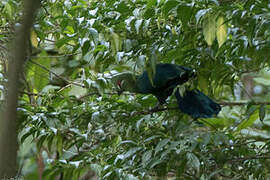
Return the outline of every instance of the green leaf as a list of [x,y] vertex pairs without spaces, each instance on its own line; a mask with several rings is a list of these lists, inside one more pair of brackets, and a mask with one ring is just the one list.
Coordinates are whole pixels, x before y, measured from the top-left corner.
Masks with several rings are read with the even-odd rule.
[[91,44],[92,43],[88,40],[89,41],[85,41],[82,47],[82,52],[83,56],[88,52]]
[[270,80],[262,77],[257,77],[253,78],[256,82],[262,84],[263,85],[270,86]]
[[[50,76],[50,72],[49,72],[51,65],[51,60],[50,58],[46,58],[47,54],[44,50],[40,55],[40,57],[36,59],[32,60],[38,64],[34,64],[34,70],[33,68],[34,73],[33,86],[40,92],[49,82]],[[43,68],[47,68],[49,70],[46,70]]]
[[260,106],[259,113],[259,117],[260,121],[263,121],[265,117],[265,109],[266,105],[264,104]]
[[13,15],[12,5],[11,7],[10,3],[6,3],[4,7],[3,12],[6,14],[9,19],[12,19]]
[[131,174],[128,174],[126,178],[124,179],[127,180],[140,180],[138,178]]
[[203,20],[203,32],[204,38],[208,45],[208,46],[212,46],[213,43],[216,37],[216,16],[213,14],[210,13],[206,14],[206,15]]
[[120,51],[121,47],[122,47],[122,43],[121,39],[118,34],[117,34],[113,32],[111,34],[111,46],[113,54],[115,54]]
[[150,162],[152,155],[152,150],[149,150],[145,152],[142,157],[142,163],[143,167],[146,167],[149,162]]
[[258,111],[254,111],[249,117],[249,118],[246,119],[240,123],[237,127],[237,131],[239,131],[246,128],[251,126],[258,118]]
[[153,50],[151,51],[151,55],[150,57],[146,63],[146,70],[150,81],[152,85],[153,86],[154,86],[153,79],[154,75],[155,77],[156,69],[156,62],[157,58],[155,52],[155,50]]
[[58,40],[57,39],[56,46],[59,48],[63,46],[63,45],[68,43],[68,42],[74,38],[71,37],[64,37],[62,38]]
[[43,146],[43,143],[46,139],[46,135],[42,135],[41,138],[40,136],[37,142],[37,147],[38,151],[40,151],[42,146]]
[[26,133],[22,136],[20,141],[22,141],[20,143],[22,144],[28,137],[32,135],[33,132],[32,129],[30,131]]
[[86,94],[87,93],[87,89],[76,85],[71,85],[70,87],[72,88],[68,90],[68,95],[70,96],[74,96],[78,98]]
[[165,145],[166,147],[167,143],[168,145],[169,139],[164,139],[158,143],[155,149],[155,154],[156,154],[162,150]]
[[177,13],[180,19],[181,20],[184,27],[187,27],[187,25],[192,13],[192,7],[189,6],[184,4],[180,4],[177,9]]
[[209,13],[210,9],[201,9],[203,10],[199,10],[196,14],[196,16],[195,14],[197,24],[198,24],[202,16],[203,17],[208,11]]
[[97,45],[99,38],[99,34],[97,30],[93,28],[90,28],[89,31],[92,38],[92,39],[96,45]]
[[224,16],[219,16],[216,22],[216,26],[217,30],[216,31],[217,40],[219,45],[219,49],[221,47],[226,40],[227,38],[227,28],[228,30],[226,23],[225,25],[225,21]]
[[176,8],[179,3],[179,1],[175,0],[169,0],[164,4],[163,11],[164,15],[167,16],[168,16],[168,15],[172,9]]
[[91,164],[90,167],[98,176],[100,176],[102,171],[102,166],[101,166],[98,164]]
[[134,26],[135,24],[135,28],[138,35],[140,31],[140,30],[142,27],[141,28],[143,21],[142,19],[138,19],[140,20],[136,20]]
[[138,151],[142,149],[141,147],[136,147],[132,148],[127,152],[124,154],[123,160],[128,158],[133,155]]
[[200,170],[200,161],[196,155],[192,153],[187,153],[187,157],[188,163],[187,163],[190,167],[194,168],[198,173]]
[[62,156],[63,148],[63,139],[61,135],[57,135],[57,150],[60,156]]
[[49,152],[52,152],[52,147],[51,149],[54,139],[54,137],[56,136],[52,135],[48,137],[47,138],[47,143]]

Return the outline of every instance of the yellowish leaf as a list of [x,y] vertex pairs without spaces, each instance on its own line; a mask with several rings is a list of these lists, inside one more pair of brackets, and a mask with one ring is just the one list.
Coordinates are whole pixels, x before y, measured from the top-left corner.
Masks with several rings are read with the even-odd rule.
[[198,78],[198,85],[201,90],[205,93],[208,94],[208,80],[204,77],[201,75],[199,75]]
[[38,46],[38,39],[37,35],[35,31],[31,31],[31,40],[32,46],[37,48]]
[[214,40],[215,40],[216,34],[216,28],[215,15],[213,14],[207,14],[203,20],[203,32],[204,38],[208,45],[210,46],[212,45]]
[[218,18],[216,22],[216,27],[217,27],[216,32],[217,40],[220,48],[226,40],[227,38],[227,29],[228,29],[223,16],[222,16],[218,17]]

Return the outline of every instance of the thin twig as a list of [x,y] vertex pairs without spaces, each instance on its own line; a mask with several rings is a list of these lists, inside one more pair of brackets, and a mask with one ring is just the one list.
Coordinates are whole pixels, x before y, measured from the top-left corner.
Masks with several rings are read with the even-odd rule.
[[31,58],[55,58],[68,57],[76,55],[80,54],[79,53],[75,53],[73,54],[67,54],[59,55],[45,56],[31,56]]
[[236,162],[248,160],[252,160],[265,159],[270,159],[270,156],[266,156],[260,155],[262,156],[257,156],[243,157],[230,159],[227,161],[232,162]]
[[31,92],[19,91],[19,93],[28,95],[29,96],[42,96],[42,94],[32,93]]
[[[53,43],[57,43],[56,42],[55,40],[45,39],[45,40]],[[70,46],[75,47],[75,45],[68,43],[64,43]]]
[[249,104],[254,105],[270,105],[270,102],[259,102],[252,101],[248,102],[219,102],[220,105],[225,106],[244,106]]
[[30,62],[36,65],[37,65],[43,69],[49,72],[58,78],[68,83],[68,84],[72,84],[80,87],[86,87],[84,85],[79,83],[70,81],[63,77],[57,74],[46,67],[38,63],[33,61],[34,60],[29,59]]

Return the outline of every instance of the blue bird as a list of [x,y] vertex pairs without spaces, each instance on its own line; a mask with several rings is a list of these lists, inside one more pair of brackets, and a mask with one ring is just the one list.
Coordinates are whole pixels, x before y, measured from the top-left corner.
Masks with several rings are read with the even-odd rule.
[[[136,76],[131,73],[124,73],[116,75],[112,78],[113,83],[115,84],[118,89],[119,95],[124,91],[135,92],[133,93],[151,94],[155,96],[158,100],[160,104],[164,104],[169,96],[173,93],[175,88],[179,85],[183,84],[195,76],[194,71],[190,68],[178,65],[165,63],[167,64],[156,64],[156,72],[153,77],[151,82],[148,75],[147,71],[145,71],[140,75],[136,75]],[[196,119],[199,118],[209,118],[217,115],[221,109],[221,106],[197,89],[189,90],[185,91],[181,97],[178,89],[176,89],[175,94],[179,108],[182,112],[187,114]]]

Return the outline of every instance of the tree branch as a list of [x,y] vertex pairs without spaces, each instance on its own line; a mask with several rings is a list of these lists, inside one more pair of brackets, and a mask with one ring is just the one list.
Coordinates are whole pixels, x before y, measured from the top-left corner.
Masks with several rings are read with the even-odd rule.
[[30,59],[29,60],[30,62],[36,65],[37,65],[43,69],[49,72],[58,78],[68,83],[68,84],[72,84],[80,87],[85,87],[84,85],[79,83],[70,81],[63,77],[57,74],[46,67]]
[[228,161],[232,163],[235,162],[243,161],[248,160],[253,160],[266,159],[270,159],[270,156],[265,156],[261,155],[259,156],[254,156],[246,157],[242,157],[230,159]]
[[220,105],[225,106],[244,106],[249,104],[254,105],[270,105],[270,102],[263,102],[257,101],[259,102],[252,101],[248,101],[250,102],[219,102]]

